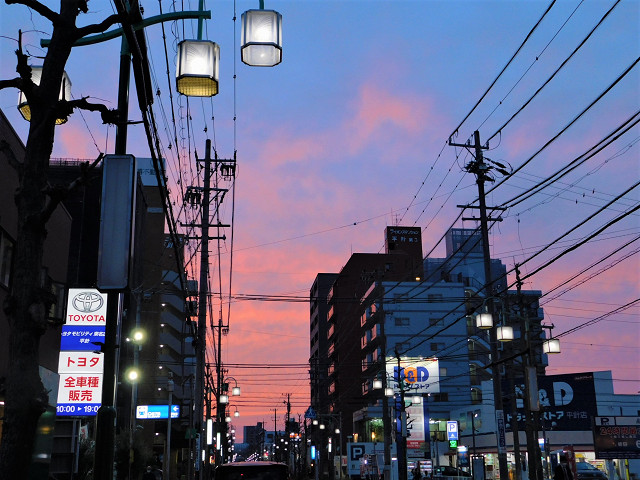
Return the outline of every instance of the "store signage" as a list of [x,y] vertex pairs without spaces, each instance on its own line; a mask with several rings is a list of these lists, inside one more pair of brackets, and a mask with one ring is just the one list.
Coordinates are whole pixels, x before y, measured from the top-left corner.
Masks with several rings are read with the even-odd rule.
[[[541,419],[544,430],[567,431],[590,431],[592,427],[592,418],[597,415],[594,375],[591,371],[582,373],[538,376],[537,380]],[[526,399],[526,392],[524,380],[517,378],[514,393],[516,398],[517,410],[515,416],[510,408],[509,402],[505,402],[505,419],[509,432],[516,417],[520,428],[523,432],[525,418],[524,403]],[[506,380],[503,384],[503,392],[511,392]]]
[[63,325],[61,336],[61,351],[100,351],[100,343],[104,343],[106,326],[87,326]]
[[387,372],[391,379],[390,385],[396,391],[400,391],[400,386],[399,381],[401,381],[403,390],[411,394],[430,393],[437,393],[440,391],[439,376],[439,364],[437,358],[427,359],[421,359],[416,357],[401,360],[400,366],[389,363],[387,365]]
[[100,350],[100,344],[104,342],[106,322],[107,295],[95,289],[87,288],[83,289],[68,289],[67,311],[61,337],[61,348],[58,367],[59,381],[57,404],[57,416],[95,416],[101,403],[103,380],[104,357]]
[[595,416],[593,431],[595,455],[597,459],[640,459],[640,417],[636,416],[602,417]]
[[[136,409],[136,419],[169,419],[169,405],[138,405]],[[179,418],[180,412],[180,407],[177,405],[171,405],[171,418]]]

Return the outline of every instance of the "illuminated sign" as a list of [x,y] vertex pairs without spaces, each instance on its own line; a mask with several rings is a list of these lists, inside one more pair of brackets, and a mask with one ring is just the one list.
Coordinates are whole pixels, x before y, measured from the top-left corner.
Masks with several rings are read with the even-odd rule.
[[103,381],[104,358],[99,344],[104,342],[106,323],[107,295],[89,287],[78,289],[69,289],[65,322],[62,329],[60,354],[58,363],[59,385],[56,411],[58,416],[95,416],[101,404]]
[[92,375],[103,373],[103,363],[104,357],[101,353],[87,352],[79,352],[73,351],[71,352],[64,351],[60,352],[58,370],[58,374],[69,373],[88,373]]
[[100,343],[104,343],[105,332],[106,326],[87,326],[63,325],[61,336],[61,351],[100,351]]
[[390,385],[395,391],[399,391],[400,389],[398,380],[402,381],[403,390],[412,394],[429,393],[439,393],[439,364],[437,358],[427,359],[416,358],[403,359],[399,366],[387,362],[387,372],[392,379]]
[[457,440],[459,439],[458,434],[458,422],[456,421],[447,421],[447,438],[449,441],[453,440]]
[[[138,405],[136,409],[136,419],[169,419],[169,405]],[[180,412],[180,407],[177,405],[171,405],[171,418],[179,418]]]

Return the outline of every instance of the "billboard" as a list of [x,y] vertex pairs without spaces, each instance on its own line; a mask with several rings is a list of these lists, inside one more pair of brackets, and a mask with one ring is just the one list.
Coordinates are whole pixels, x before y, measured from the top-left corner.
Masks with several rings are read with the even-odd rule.
[[87,288],[83,289],[69,289],[65,322],[62,329],[60,353],[58,367],[59,383],[56,412],[58,416],[95,416],[101,403],[103,380],[104,357],[100,350],[100,343],[104,342],[106,322],[107,295],[95,289]]
[[427,359],[421,359],[417,357],[400,360],[400,365],[391,363],[387,363],[387,373],[391,379],[390,386],[396,391],[400,391],[399,380],[402,381],[404,390],[407,394],[440,393],[439,374],[439,364],[437,358]]
[[[543,376],[537,376],[541,421],[545,430],[568,431],[590,431],[592,427],[592,418],[597,415],[595,388],[593,372]],[[517,418],[519,428],[524,431],[524,410],[525,392],[523,379],[516,379],[514,391],[517,411],[515,416],[511,410],[511,402],[505,402],[504,407],[507,430],[511,431],[511,423]],[[506,398],[510,397],[511,389],[506,381],[503,381],[503,392]]]
[[594,419],[594,425],[593,429],[595,456],[599,459],[640,459],[640,417],[634,417],[630,416],[624,417],[600,417],[596,416]]

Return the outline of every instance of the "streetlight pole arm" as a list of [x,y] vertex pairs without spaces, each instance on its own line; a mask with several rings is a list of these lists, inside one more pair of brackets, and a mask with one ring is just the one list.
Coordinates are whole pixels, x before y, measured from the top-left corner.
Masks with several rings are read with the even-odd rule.
[[[211,19],[211,11],[181,11],[179,12],[169,12],[144,19],[132,26],[135,32],[149,26],[168,21],[188,19]],[[83,46],[95,44],[123,36],[123,29],[121,27],[111,31],[78,39],[73,46]],[[111,21],[111,24],[117,23],[120,15],[112,15],[99,24],[87,26],[79,30],[87,29],[86,33],[93,33],[94,30],[98,32],[97,28],[114,17],[117,17],[115,21]],[[42,39],[40,43],[42,47],[48,47],[52,39]]]

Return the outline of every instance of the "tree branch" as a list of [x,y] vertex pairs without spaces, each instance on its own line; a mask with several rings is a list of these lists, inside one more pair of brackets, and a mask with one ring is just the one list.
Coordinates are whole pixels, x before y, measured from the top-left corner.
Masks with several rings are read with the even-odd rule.
[[117,109],[110,110],[106,105],[93,103],[87,101],[88,97],[84,97],[80,99],[59,102],[57,109],[58,118],[64,118],[70,115],[75,107],[76,108],[91,111],[96,111],[100,112],[103,123],[117,124],[119,118]]
[[100,23],[88,25],[77,29],[76,39],[80,39],[87,35],[101,33],[108,29],[111,26],[117,23],[120,23],[120,18],[121,18],[119,14],[115,14],[108,17]]
[[0,140],[0,152],[4,153],[10,166],[16,170],[20,174],[24,164],[17,159],[13,150],[8,143],[4,140]]
[[36,0],[5,0],[6,5],[17,4],[21,4],[36,11],[38,13],[49,20],[53,23],[57,23],[60,18],[59,14],[54,12],[47,7]]
[[45,206],[41,212],[41,219],[45,224],[49,219],[59,204],[68,197],[68,195],[81,185],[85,184],[88,178],[89,174],[103,158],[105,154],[101,153],[99,155],[93,163],[83,162],[80,166],[81,172],[78,177],[66,186],[62,185],[54,186],[48,186],[44,192],[48,195],[49,199]]
[[16,88],[20,90],[22,90],[22,85],[23,83],[21,78],[17,77],[9,80],[0,80],[0,90],[6,88]]

